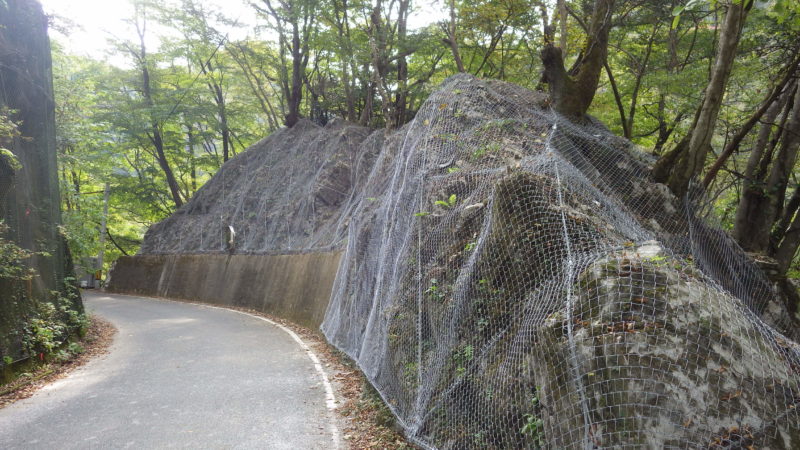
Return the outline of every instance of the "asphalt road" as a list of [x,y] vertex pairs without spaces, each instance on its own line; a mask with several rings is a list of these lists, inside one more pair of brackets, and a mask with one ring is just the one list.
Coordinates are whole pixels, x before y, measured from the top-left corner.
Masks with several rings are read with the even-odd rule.
[[86,308],[111,321],[119,330],[109,354],[92,361],[27,399],[0,410],[0,448],[114,448],[212,448],[325,449],[336,448],[339,441],[331,398],[318,368],[298,342],[280,328],[257,318],[232,311],[151,299],[91,293],[84,296]]

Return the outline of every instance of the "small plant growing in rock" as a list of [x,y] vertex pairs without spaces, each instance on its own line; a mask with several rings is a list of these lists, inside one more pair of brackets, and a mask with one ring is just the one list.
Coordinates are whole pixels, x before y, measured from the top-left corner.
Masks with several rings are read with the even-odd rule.
[[430,286],[426,289],[425,293],[435,300],[442,300],[445,296],[443,291],[438,284],[438,279],[434,278],[430,280]]
[[457,375],[460,376],[466,373],[466,364],[472,360],[474,356],[474,349],[472,345],[467,345],[460,351],[456,352],[453,356],[455,362],[457,366],[456,371]]
[[525,422],[523,426],[520,431],[521,434],[531,435],[533,441],[536,445],[541,446],[543,441],[542,430],[543,423],[542,419],[532,414],[524,414]]
[[455,206],[457,202],[457,196],[456,194],[452,194],[445,200],[439,200],[435,201],[435,205],[441,206],[444,208],[449,209]]
[[488,144],[475,150],[471,155],[473,160],[479,159],[485,155],[490,152],[496,152],[500,150],[500,144],[496,143],[491,143],[493,144]]
[[[533,413],[528,413],[524,415],[524,423],[520,430],[520,433],[526,435],[530,435],[533,442],[537,447],[541,447],[543,444],[543,420]],[[539,403],[538,392],[539,388],[537,387],[531,399],[531,404],[534,410],[538,409]]]

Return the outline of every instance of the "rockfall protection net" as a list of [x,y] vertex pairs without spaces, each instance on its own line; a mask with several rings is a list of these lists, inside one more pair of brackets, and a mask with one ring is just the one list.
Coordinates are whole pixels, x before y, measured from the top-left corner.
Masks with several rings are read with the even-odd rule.
[[190,201],[170,217],[149,229],[139,253],[146,254],[237,252],[242,253],[282,253],[331,250],[346,237],[346,220],[349,211],[356,203],[351,179],[361,180],[368,174],[372,158],[382,146],[382,132],[368,137],[369,129],[340,122],[321,128],[308,121],[301,121],[294,128],[282,130],[264,139],[226,163],[216,175],[200,189]]
[[796,448],[800,443],[796,407],[800,399],[798,346],[787,338],[764,321],[775,302],[769,283],[725,234],[694,213],[693,202],[678,202],[661,186],[648,181],[646,167],[651,161],[598,125],[577,126],[551,112],[542,96],[508,84],[458,76],[449,79],[424,105],[412,123],[399,132],[399,143],[382,148],[349,216],[345,251],[323,328],[328,339],[354,359],[387,402],[411,440],[425,448],[681,448],[702,446]]
[[392,409],[410,439],[424,448],[625,448],[746,447],[797,448],[800,444],[796,407],[800,399],[798,346],[783,334],[794,332],[768,281],[727,235],[698,213],[703,193],[693,193],[693,201],[679,202],[647,177],[648,158],[598,124],[576,125],[552,113],[544,96],[509,84],[460,75],[451,78],[427,100],[412,123],[395,132],[375,131],[339,122],[321,128],[306,121],[274,134],[233,159],[179,212],[149,230],[141,253],[281,253],[345,248],[323,329],[329,340],[353,358]]

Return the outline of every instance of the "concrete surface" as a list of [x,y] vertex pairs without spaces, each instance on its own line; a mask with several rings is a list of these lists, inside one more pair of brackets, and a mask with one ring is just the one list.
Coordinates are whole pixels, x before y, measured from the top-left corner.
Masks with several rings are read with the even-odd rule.
[[46,387],[32,397],[0,410],[0,448],[139,448],[215,448],[322,449],[337,448],[338,434],[333,411],[328,409],[323,381],[306,352],[284,331],[259,319],[230,311],[174,302],[89,292],[84,297],[87,308],[114,323],[119,330],[109,353],[72,372],[68,377]]
[[188,254],[172,255],[140,255],[119,258],[112,272],[107,290],[118,293],[133,294],[179,299],[226,305],[246,307],[281,317],[316,330],[324,318],[339,264],[341,252],[276,255],[211,254],[193,255]]

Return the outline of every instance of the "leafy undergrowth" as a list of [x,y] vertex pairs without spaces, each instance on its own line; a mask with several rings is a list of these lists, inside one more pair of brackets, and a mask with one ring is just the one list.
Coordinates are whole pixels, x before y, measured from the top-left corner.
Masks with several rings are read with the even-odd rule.
[[67,375],[72,371],[100,355],[107,353],[117,329],[109,322],[95,315],[89,317],[90,322],[84,337],[55,352],[53,356],[48,361],[33,365],[13,380],[0,386],[0,409],[19,400],[30,397],[40,388]]

